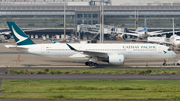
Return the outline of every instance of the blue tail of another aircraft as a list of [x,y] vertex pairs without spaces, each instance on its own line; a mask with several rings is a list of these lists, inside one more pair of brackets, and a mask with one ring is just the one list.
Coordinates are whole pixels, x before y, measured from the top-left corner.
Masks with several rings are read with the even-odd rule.
[[7,24],[9,28],[10,29],[13,36],[18,46],[19,45],[29,45],[36,44],[21,30],[14,22],[10,21],[7,21]]
[[52,43],[53,41],[54,45],[56,43],[53,39],[49,38]]
[[146,15],[145,15],[144,28],[144,29],[137,31],[140,32],[148,32],[146,27],[147,25],[146,19]]
[[146,27],[147,22],[146,21],[146,14],[145,16],[145,20],[144,25],[144,29],[147,30]]

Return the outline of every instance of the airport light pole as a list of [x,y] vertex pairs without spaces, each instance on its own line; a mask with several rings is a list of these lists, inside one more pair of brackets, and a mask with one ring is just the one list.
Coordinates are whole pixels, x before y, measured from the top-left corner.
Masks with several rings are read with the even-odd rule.
[[66,40],[66,0],[64,0],[64,40]]
[[172,18],[173,26],[173,35],[175,35],[174,30],[174,18]]
[[[96,0],[94,1],[94,0],[91,0],[91,2],[100,2],[100,43],[103,43],[104,42],[104,3],[106,3],[106,4],[111,4],[110,0],[107,1],[101,0],[100,1],[96,1]],[[102,4],[103,3],[103,4]],[[103,6],[102,6],[103,5]]]
[[136,9],[135,11],[135,30],[136,28]]
[[[100,43],[103,43],[104,41],[104,0],[100,0]],[[102,3],[103,3],[103,4],[102,5]]]
[[102,9],[102,44],[104,41],[104,0],[101,2],[103,2]]
[[102,10],[102,4],[101,6],[102,1],[101,3],[102,0],[100,0],[100,43],[102,43],[102,12],[101,14]]

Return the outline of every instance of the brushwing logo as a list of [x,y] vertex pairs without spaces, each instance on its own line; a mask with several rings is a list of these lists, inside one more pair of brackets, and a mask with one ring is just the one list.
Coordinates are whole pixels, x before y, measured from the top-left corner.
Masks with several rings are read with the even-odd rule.
[[164,54],[168,53],[167,52],[163,50]]
[[14,35],[20,40],[16,42],[18,43],[21,42],[27,39],[27,37],[24,37],[18,34],[15,30],[13,26],[12,27],[12,28]]

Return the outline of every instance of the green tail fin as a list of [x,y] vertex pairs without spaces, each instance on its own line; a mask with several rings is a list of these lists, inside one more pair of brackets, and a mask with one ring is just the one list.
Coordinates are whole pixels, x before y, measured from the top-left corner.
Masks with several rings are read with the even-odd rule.
[[10,29],[13,36],[18,46],[19,45],[29,45],[36,44],[21,30],[14,22],[10,21],[7,21],[7,24]]
[[52,43],[53,41],[54,45],[56,43],[53,39],[49,38]]

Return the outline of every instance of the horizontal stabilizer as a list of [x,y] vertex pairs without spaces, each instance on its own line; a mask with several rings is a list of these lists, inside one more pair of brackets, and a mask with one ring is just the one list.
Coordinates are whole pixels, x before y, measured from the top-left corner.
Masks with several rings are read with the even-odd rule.
[[5,47],[13,50],[27,50],[29,48],[19,47],[15,46],[17,45],[5,45]]

